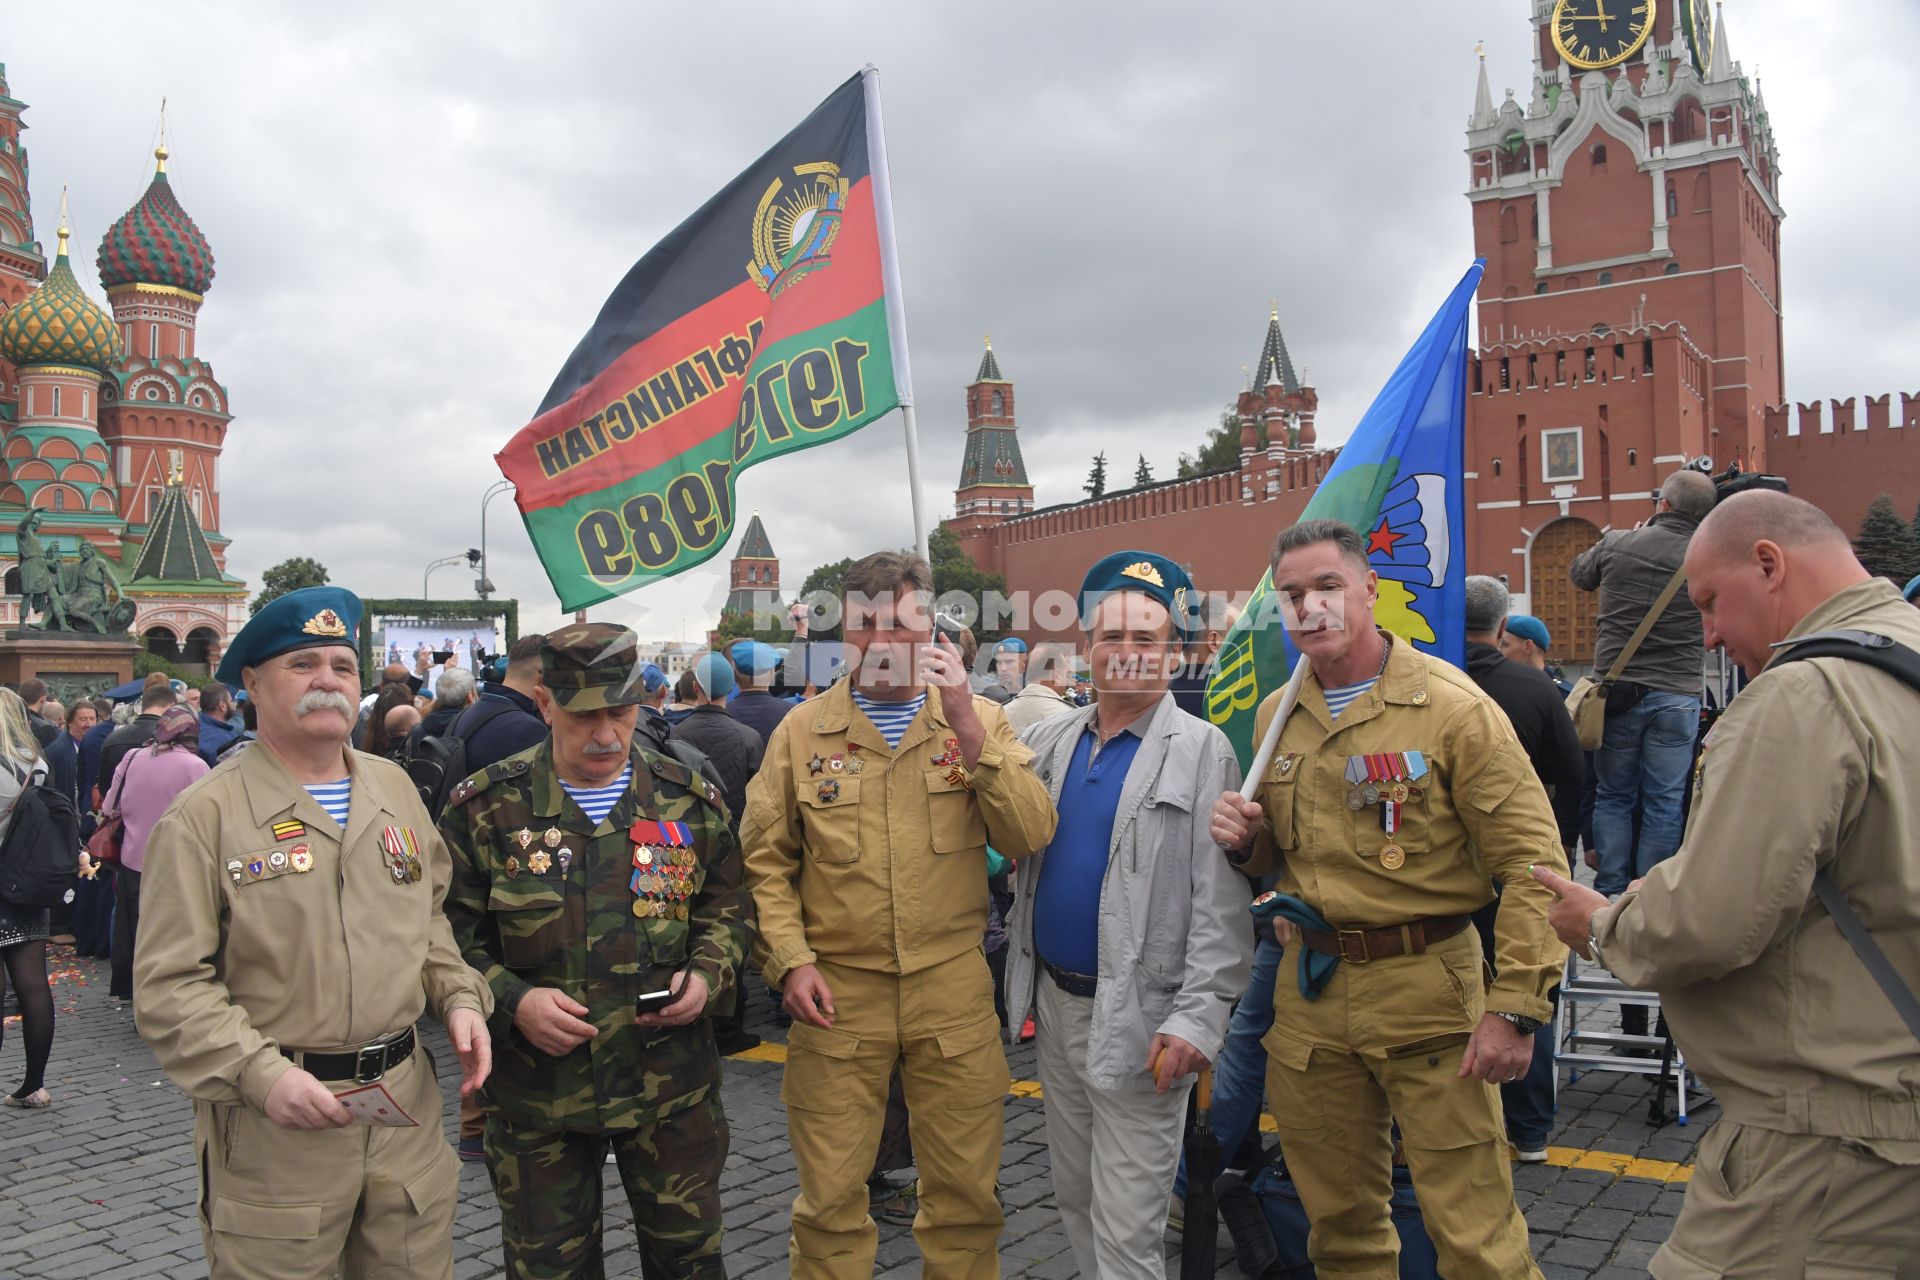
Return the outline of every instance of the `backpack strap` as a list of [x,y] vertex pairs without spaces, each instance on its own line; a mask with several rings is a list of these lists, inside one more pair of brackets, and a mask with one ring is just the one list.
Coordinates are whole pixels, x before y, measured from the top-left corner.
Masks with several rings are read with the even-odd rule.
[[[1914,1036],[1920,1042],[1920,996],[1916,996],[1827,873],[1823,869],[1814,875],[1813,890],[1841,933]],[[1836,657],[1865,663],[1893,675],[1920,693],[1920,654],[1884,635],[1856,630],[1835,630],[1793,639],[1775,646],[1780,652],[1768,669],[1783,663],[1817,657]]]

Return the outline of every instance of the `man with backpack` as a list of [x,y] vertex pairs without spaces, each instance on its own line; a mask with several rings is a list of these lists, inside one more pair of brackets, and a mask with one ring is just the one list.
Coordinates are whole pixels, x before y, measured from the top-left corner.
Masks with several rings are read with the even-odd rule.
[[484,684],[477,700],[454,720],[450,731],[465,742],[466,771],[469,775],[545,740],[549,731],[533,698],[540,679],[542,634],[523,635],[510,647],[502,677]]
[[473,771],[466,766],[465,742],[449,733],[456,719],[474,703],[478,695],[474,675],[463,668],[446,668],[437,683],[433,706],[406,737],[403,764],[429,813],[437,819],[452,788]]
[[[1911,1275],[1920,1242],[1920,1004],[1912,993],[1920,981],[1920,734],[1920,689],[1910,686],[1920,662],[1920,614],[1859,564],[1844,533],[1813,505],[1779,492],[1753,491],[1729,497],[1703,521],[1686,554],[1687,588],[1704,621],[1704,639],[1755,676],[1710,730],[1694,775],[1691,823],[1681,848],[1613,902],[1544,868],[1534,874],[1559,897],[1548,916],[1560,938],[1634,987],[1656,990],[1690,1066],[1711,1083],[1724,1116],[1703,1141],[1674,1232],[1650,1265],[1654,1276]],[[1909,667],[1906,676],[1882,669],[1874,654]]]

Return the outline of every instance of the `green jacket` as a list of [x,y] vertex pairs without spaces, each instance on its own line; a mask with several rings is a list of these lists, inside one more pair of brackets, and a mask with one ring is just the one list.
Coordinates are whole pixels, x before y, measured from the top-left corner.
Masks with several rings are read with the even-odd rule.
[[[445,903],[457,946],[494,992],[493,1071],[485,1090],[491,1102],[517,1123],[591,1133],[634,1128],[702,1101],[718,1083],[718,1057],[707,1018],[680,1029],[636,1026],[636,996],[668,987],[676,970],[688,964],[708,981],[710,1008],[732,990],[746,946],[747,912],[741,856],[717,790],[672,759],[635,746],[632,785],[600,824],[594,825],[560,787],[548,741],[477,772],[454,789],[440,826],[453,860],[453,878]],[[599,1035],[558,1059],[536,1049],[512,1024],[519,1001],[535,986],[554,987],[586,1007]],[[690,841],[678,850],[669,844],[673,828],[635,832],[637,822],[682,823]]]

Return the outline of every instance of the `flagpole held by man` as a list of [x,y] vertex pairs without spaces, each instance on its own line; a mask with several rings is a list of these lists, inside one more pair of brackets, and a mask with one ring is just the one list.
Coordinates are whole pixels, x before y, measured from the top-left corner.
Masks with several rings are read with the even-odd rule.
[[[1312,1228],[1308,1251],[1323,1273],[1394,1275],[1398,1243],[1387,1212],[1396,1121],[1443,1270],[1450,1277],[1538,1275],[1512,1191],[1496,1082],[1522,1075],[1563,962],[1544,920],[1547,900],[1526,872],[1530,860],[1564,866],[1550,806],[1502,714],[1457,666],[1463,649],[1463,567],[1458,560],[1467,307],[1481,270],[1474,265],[1394,372],[1297,525],[1280,532],[1268,573],[1223,652],[1208,711],[1236,742],[1267,755],[1248,776],[1258,798],[1224,793],[1210,818],[1215,840],[1250,874],[1276,873],[1278,893],[1332,926],[1299,930],[1300,981],[1276,983],[1274,1024],[1266,1036],[1268,1101]],[[1506,888],[1489,987],[1470,913],[1492,897],[1489,875]],[[1286,670],[1288,637],[1299,651],[1286,690],[1259,697]]]

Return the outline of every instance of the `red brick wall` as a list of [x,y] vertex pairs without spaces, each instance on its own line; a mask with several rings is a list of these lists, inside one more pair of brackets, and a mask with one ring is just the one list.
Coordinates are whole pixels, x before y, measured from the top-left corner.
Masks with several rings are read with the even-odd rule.
[[[1868,505],[1881,493],[1889,494],[1902,518],[1911,519],[1920,500],[1920,395],[1900,394],[1896,417],[1888,397],[1870,398],[1858,412],[1854,399],[1801,406],[1798,414],[1785,405],[1768,413],[1767,470],[1786,478],[1793,493],[1816,504],[1851,536],[1855,535]],[[1789,431],[1790,417],[1799,430]]]

